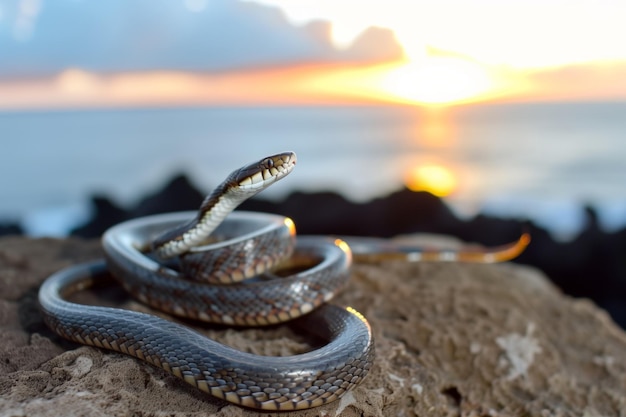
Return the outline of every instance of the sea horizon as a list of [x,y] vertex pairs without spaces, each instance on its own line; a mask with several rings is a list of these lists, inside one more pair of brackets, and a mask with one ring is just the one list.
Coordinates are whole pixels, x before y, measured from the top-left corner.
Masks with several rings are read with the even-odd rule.
[[8,139],[0,159],[4,175],[0,185],[7,198],[0,208],[0,222],[20,222],[29,236],[61,236],[90,217],[89,196],[102,193],[124,207],[130,207],[146,195],[157,190],[176,174],[187,174],[195,185],[207,192],[238,166],[278,151],[292,150],[298,153],[298,167],[289,178],[262,193],[259,197],[277,200],[294,191],[334,191],[353,201],[366,201],[386,195],[405,186],[410,170],[424,165],[444,167],[453,177],[456,187],[442,199],[463,218],[481,213],[507,218],[529,218],[562,238],[574,235],[583,225],[585,204],[597,210],[601,224],[608,232],[626,225],[626,193],[619,178],[626,178],[626,146],[622,139],[626,131],[626,102],[588,102],[580,103],[521,103],[468,105],[432,110],[407,106],[380,106],[214,107],[0,111],[0,129]]

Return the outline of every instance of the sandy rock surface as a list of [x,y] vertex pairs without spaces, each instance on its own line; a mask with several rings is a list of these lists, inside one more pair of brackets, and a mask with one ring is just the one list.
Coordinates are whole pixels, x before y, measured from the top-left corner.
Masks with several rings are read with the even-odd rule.
[[[317,416],[615,416],[626,415],[626,335],[609,320],[607,315],[589,302],[564,297],[538,271],[513,265],[412,264],[393,262],[374,265],[354,265],[350,287],[334,302],[355,307],[369,319],[376,339],[377,358],[373,370],[362,385],[336,402],[315,409],[279,415]],[[10,237],[0,239],[0,416],[225,416],[270,415],[246,410],[208,396],[163,371],[128,356],[67,342],[50,332],[43,324],[36,298],[39,285],[50,274],[64,267],[101,256],[99,241],[33,239]],[[204,328],[207,335],[223,343],[259,354],[284,355],[308,349],[307,335],[286,325],[268,329],[246,329]],[[98,294],[85,292],[78,301],[150,311],[114,287]]]

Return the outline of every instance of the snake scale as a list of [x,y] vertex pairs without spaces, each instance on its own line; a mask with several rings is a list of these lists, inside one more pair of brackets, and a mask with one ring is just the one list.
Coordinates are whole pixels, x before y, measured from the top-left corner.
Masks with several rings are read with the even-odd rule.
[[[353,253],[344,240],[310,236],[295,238],[295,226],[289,218],[263,213],[232,211],[240,203],[290,173],[296,164],[296,154],[287,151],[237,169],[206,198],[197,212],[170,213],[131,220],[112,227],[102,237],[106,259],[77,265],[55,273],[46,280],[38,293],[45,322],[57,334],[72,341],[128,354],[163,369],[213,396],[249,408],[263,410],[291,410],[311,408],[336,400],[363,380],[371,369],[374,358],[372,332],[366,319],[351,307],[341,307],[327,303],[347,284]],[[305,329],[328,341],[326,345],[306,353],[285,357],[260,356],[240,351],[216,342],[182,325],[147,314],[115,308],[77,304],[67,300],[71,294],[109,280],[111,275],[133,296],[152,307],[176,316],[229,325],[262,326],[294,320]],[[385,259],[499,261],[515,256],[528,242],[521,238],[518,243],[491,251],[476,251],[457,256],[455,252],[423,251],[370,242],[362,243],[364,256],[376,261]]]

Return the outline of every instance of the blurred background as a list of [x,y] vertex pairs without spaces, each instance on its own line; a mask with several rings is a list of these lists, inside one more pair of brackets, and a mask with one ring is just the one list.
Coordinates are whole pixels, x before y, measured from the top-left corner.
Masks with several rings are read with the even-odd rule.
[[[335,192],[356,208],[401,192],[404,197],[393,204],[409,204],[405,194],[436,196],[459,222],[477,222],[485,217],[512,220],[538,228],[535,253],[521,260],[541,267],[566,290],[570,269],[588,281],[570,293],[591,296],[626,323],[625,298],[626,154],[626,3],[619,1],[548,1],[294,0],[110,0],[103,3],[78,0],[0,0],[0,232],[62,237],[92,221],[108,205],[120,210],[133,210],[145,196],[156,193],[180,173],[204,194],[235,168],[269,154],[291,149],[298,153],[298,167],[291,176],[260,196],[278,204],[294,192]],[[450,233],[478,241],[485,240],[454,228],[408,227],[399,232],[430,231]],[[569,269],[551,270],[548,255],[570,262]],[[419,218],[424,212],[419,204],[402,215]],[[587,270],[572,263],[571,258],[584,259]],[[606,288],[608,301],[593,291]]]

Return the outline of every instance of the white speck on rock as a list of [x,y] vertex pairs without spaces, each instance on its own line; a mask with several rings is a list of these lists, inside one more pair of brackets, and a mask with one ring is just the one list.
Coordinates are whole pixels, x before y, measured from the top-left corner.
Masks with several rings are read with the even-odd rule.
[[75,359],[74,363],[71,370],[70,369],[70,374],[75,378],[79,378],[87,374],[91,369],[93,365],[92,359],[86,356],[80,356]]
[[411,386],[412,390],[416,392],[419,396],[420,395],[423,393],[423,387],[421,384],[417,383],[416,383]]
[[472,342],[469,349],[471,354],[477,354],[481,352],[482,346],[477,342]]
[[399,383],[401,387],[404,387],[404,378],[402,378],[394,374],[390,373],[389,372],[389,377],[391,380]]
[[344,410],[346,408],[351,405],[356,403],[356,400],[354,396],[352,391],[349,391],[346,393],[340,398],[338,407],[335,411],[335,416],[339,416]]
[[598,356],[594,356],[592,360],[593,363],[599,366],[606,367],[604,368],[609,368],[613,366],[615,362],[614,358],[611,356],[602,355]]
[[527,327],[526,335],[522,335],[515,333],[496,338],[496,342],[503,351],[510,368],[507,379],[512,380],[518,377],[526,374],[534,359],[535,354],[540,353],[541,349],[537,339],[531,336],[535,328],[534,323],[529,323]]

